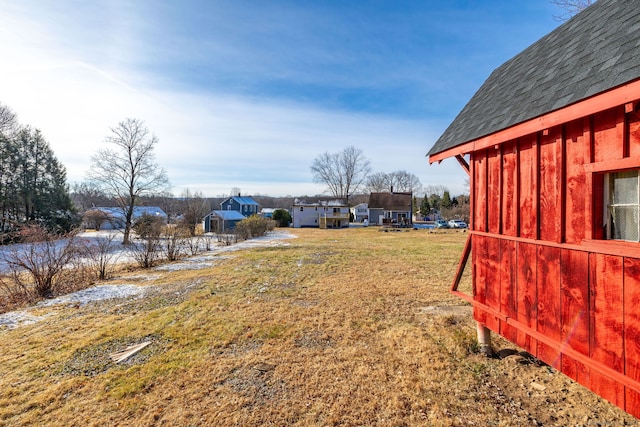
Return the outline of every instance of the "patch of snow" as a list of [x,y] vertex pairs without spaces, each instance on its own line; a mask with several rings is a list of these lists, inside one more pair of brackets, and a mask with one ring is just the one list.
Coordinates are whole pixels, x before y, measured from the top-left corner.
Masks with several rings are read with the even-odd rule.
[[[175,271],[181,269],[193,269],[210,267],[217,260],[229,258],[229,256],[221,256],[217,254],[255,247],[269,246],[273,247],[289,245],[284,240],[298,237],[285,231],[271,231],[264,236],[227,246],[217,246],[213,250],[201,255],[187,258],[177,263],[156,267],[157,270]],[[68,305],[85,304],[95,301],[136,296],[143,297],[148,287],[128,284],[120,285],[99,285],[49,300],[39,302],[36,307],[40,308],[66,304]],[[0,314],[0,330],[3,326],[11,330],[22,325],[32,324],[43,320],[54,313],[50,313],[40,316],[33,315],[26,310],[22,310]],[[97,238],[106,238],[109,234],[118,233],[113,231],[92,232],[80,233],[79,236],[84,239]],[[127,248],[118,243],[114,243],[113,248],[117,248],[125,254]],[[155,275],[140,276],[149,279]],[[4,267],[0,261],[0,270]],[[0,248],[0,259],[2,254]]]
[[26,311],[15,311],[13,312],[8,312],[0,315],[0,328],[5,327],[9,329],[13,329],[18,326],[31,324],[36,323],[43,320],[51,314],[43,316],[37,316],[33,315]]
[[100,285],[85,289],[69,294],[52,299],[39,302],[35,307],[45,307],[63,304],[86,304],[90,302],[108,299],[122,298],[141,295],[145,292],[146,288],[137,285],[127,284],[119,285]]

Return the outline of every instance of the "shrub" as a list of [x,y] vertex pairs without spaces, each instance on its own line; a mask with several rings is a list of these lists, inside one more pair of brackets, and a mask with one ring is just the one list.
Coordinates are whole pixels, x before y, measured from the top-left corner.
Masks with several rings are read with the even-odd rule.
[[4,255],[5,260],[17,289],[28,289],[32,288],[36,295],[42,297],[51,297],[54,293],[59,280],[67,266],[79,253],[72,234],[62,236],[49,232],[43,227],[36,225],[23,230],[25,244],[17,245]]
[[109,279],[111,266],[116,263],[119,256],[119,251],[114,248],[114,241],[117,234],[108,234],[107,236],[89,240],[82,242],[80,246],[82,253],[86,260],[86,265],[95,275],[100,280]]
[[277,223],[275,224],[279,227],[288,227],[292,220],[290,213],[287,210],[283,209],[277,209],[273,212],[272,219]]
[[136,234],[142,239],[155,238],[159,237],[161,234],[163,229],[164,221],[163,219],[152,215],[147,214],[143,214],[136,220],[132,227]]
[[270,227],[270,221],[262,217],[254,215],[240,221],[236,226],[235,231],[239,239],[246,240],[252,238],[263,236],[269,229],[273,229],[273,223]]
[[[162,234],[167,260],[172,261],[179,259],[186,249],[188,242],[192,240],[189,229],[168,225],[163,228]],[[193,247],[192,249],[192,255],[193,253]]]

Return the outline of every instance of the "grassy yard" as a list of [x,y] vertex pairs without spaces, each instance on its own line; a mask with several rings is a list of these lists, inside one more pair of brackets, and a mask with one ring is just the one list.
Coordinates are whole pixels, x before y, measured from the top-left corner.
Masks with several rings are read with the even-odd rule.
[[[283,240],[279,246],[242,250],[221,256],[214,266],[205,269],[134,271],[122,274],[108,284],[136,283],[151,289],[145,298],[97,302],[85,305],[40,309],[46,320],[0,332],[0,425],[57,425],[106,426],[110,425],[321,426],[587,425],[591,422],[637,425],[637,421],[558,373],[521,353],[504,358],[488,358],[476,353],[475,328],[470,308],[448,292],[467,234],[459,232],[430,233],[426,230],[383,232],[373,227],[341,230],[290,230],[297,238]],[[121,365],[111,362],[108,354],[147,340],[152,344]],[[495,347],[505,355],[520,350],[494,336]],[[463,286],[468,292],[470,279],[465,277]]]

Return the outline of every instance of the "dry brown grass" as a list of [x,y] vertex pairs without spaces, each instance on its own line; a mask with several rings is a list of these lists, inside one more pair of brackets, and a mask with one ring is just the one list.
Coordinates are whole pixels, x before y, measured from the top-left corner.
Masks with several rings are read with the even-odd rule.
[[[488,359],[475,352],[475,327],[468,307],[447,293],[467,234],[451,232],[432,235],[422,229],[383,234],[375,228],[335,230],[292,230],[298,237],[284,246],[239,251],[206,270],[150,273],[154,291],[144,300],[102,302],[80,307],[58,308],[46,321],[0,332],[0,425],[68,425],[89,426],[128,425],[349,426],[578,425],[637,424],[635,420],[544,365],[517,355],[502,359]],[[109,362],[108,353],[148,339],[153,343],[121,366]],[[111,282],[131,283],[141,272],[136,270]],[[496,338],[497,349],[516,348]],[[531,388],[532,380],[546,389]]]

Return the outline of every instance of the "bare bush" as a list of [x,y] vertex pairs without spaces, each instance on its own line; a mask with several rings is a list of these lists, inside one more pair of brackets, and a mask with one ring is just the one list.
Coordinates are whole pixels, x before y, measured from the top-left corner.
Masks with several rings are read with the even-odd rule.
[[0,313],[12,310],[14,308],[29,302],[33,299],[33,295],[29,288],[25,287],[24,283],[18,283],[10,276],[4,275],[0,277]]
[[84,241],[81,246],[81,250],[84,256],[87,268],[91,270],[99,280],[104,280],[109,278],[111,269],[117,262],[120,251],[114,247],[115,234],[109,234],[108,236],[96,238],[89,241]]
[[163,228],[162,236],[164,244],[164,248],[167,260],[174,261],[180,258],[184,254],[187,243],[191,240],[189,231],[181,227],[167,226]]
[[150,268],[156,265],[161,257],[161,250],[162,248],[160,236],[150,236],[144,239],[136,239],[130,242],[129,248],[128,248],[132,258],[137,262],[140,267],[145,268]]
[[211,251],[213,246],[212,243],[215,236],[209,235],[197,235],[196,237],[186,240],[185,245],[187,252],[191,255],[196,255],[204,251]]
[[48,298],[54,294],[63,272],[73,258],[78,254],[73,235],[59,236],[48,232],[41,226],[31,226],[28,231],[24,231],[26,238],[24,244],[17,245],[4,255],[5,261],[10,271],[12,279],[19,289],[32,289],[37,296]]
[[238,239],[238,237],[235,233],[229,232],[225,233],[220,233],[216,234],[217,240],[217,241],[225,246],[229,246],[234,243],[237,243]]

